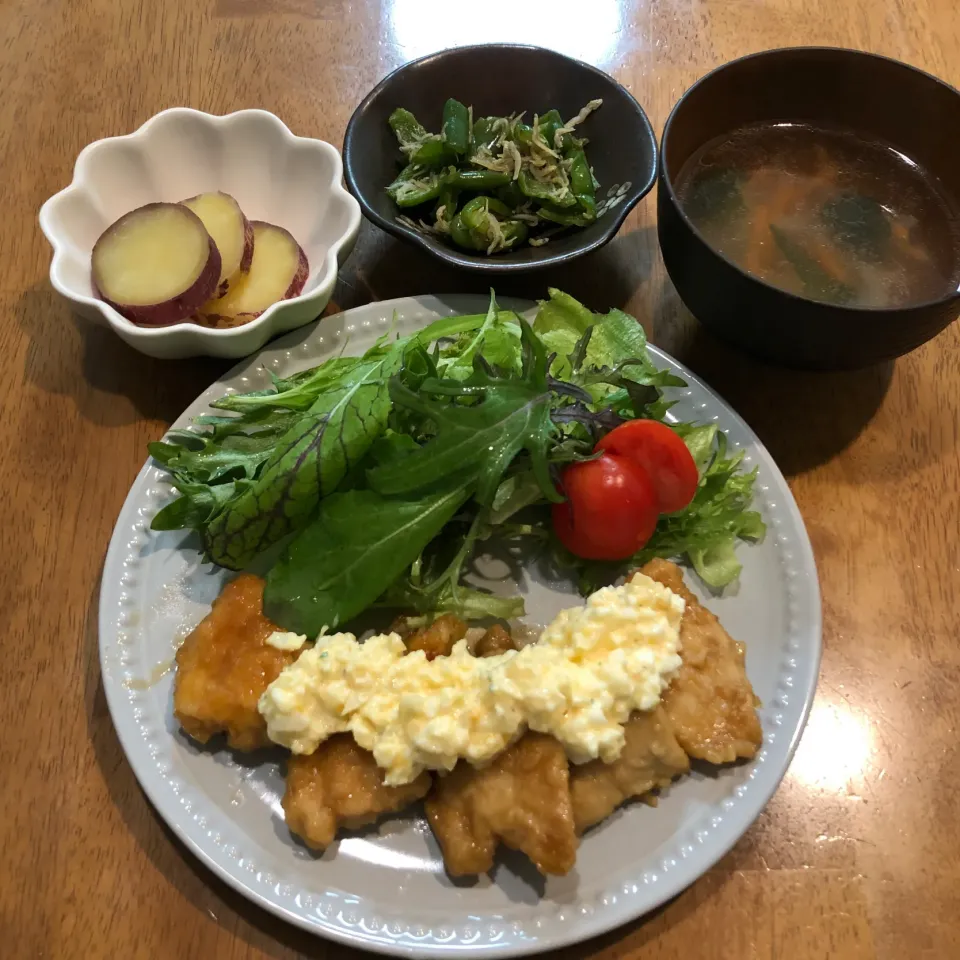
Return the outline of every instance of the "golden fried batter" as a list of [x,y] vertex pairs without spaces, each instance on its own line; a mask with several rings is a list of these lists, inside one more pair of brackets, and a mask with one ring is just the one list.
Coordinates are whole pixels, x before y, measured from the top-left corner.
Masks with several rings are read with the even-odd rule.
[[662,699],[663,708],[678,741],[689,756],[716,764],[732,762],[740,758],[753,758],[762,741],[762,731],[756,711],[756,697],[746,673],[744,648],[733,640],[716,618],[685,586],[680,569],[673,563],[657,559],[649,562],[639,571],[663,584],[687,601],[680,632],[682,664]]
[[288,828],[314,849],[322,850],[332,843],[341,827],[356,828],[372,822],[385,814],[398,811],[425,796],[431,786],[431,776],[424,772],[408,785],[386,786],[383,782],[383,770],[377,766],[372,754],[358,746],[350,734],[337,734],[326,741],[311,755],[290,755],[287,764],[286,791],[282,802]]
[[644,795],[654,788],[666,786],[676,777],[689,770],[689,759],[674,735],[662,707],[653,710],[633,713],[624,726],[625,744],[619,759],[608,764],[598,759],[582,765],[572,765],[570,769],[570,786],[576,830],[579,834],[604,819],[626,800]]
[[447,871],[454,876],[477,874],[491,870],[498,841],[527,855],[542,874],[566,874],[574,864],[578,844],[571,805],[567,759],[563,748],[555,738],[536,733],[528,733],[481,771],[462,760],[448,776],[438,777],[426,803],[428,820],[441,846]]
[[415,631],[404,639],[408,652],[423,650],[428,661],[440,656],[449,656],[455,644],[465,636],[468,628],[466,623],[452,614],[446,614],[439,617],[430,624]]
[[278,628],[262,614],[264,579],[244,573],[225,586],[209,613],[184,641],[176,655],[177,669],[174,690],[174,713],[184,731],[203,744],[216,734],[226,732],[228,745],[239,750],[252,750],[269,745],[265,722],[256,708],[259,697],[285,666],[297,659],[299,651],[281,651],[267,644],[266,639]]
[[[552,737],[530,731],[480,771],[462,760],[448,776],[433,778],[425,772],[410,784],[388,787],[371,753],[358,746],[350,734],[339,734],[324,742],[313,755],[289,757],[283,806],[289,829],[318,851],[332,843],[341,827],[354,828],[401,809],[425,796],[428,820],[440,844],[448,872],[457,877],[490,871],[498,842],[525,853],[542,874],[566,874],[574,864],[580,834],[629,798],[643,796],[690,769],[688,756],[717,764],[754,756],[762,740],[753,691],[745,672],[743,650],[687,589],[678,566],[656,559],[641,570],[684,598],[687,604],[680,632],[683,662],[656,710],[633,714],[625,726],[625,747],[612,765],[597,761],[570,768],[562,745]],[[175,715],[186,733],[202,742],[223,731],[235,749],[251,750],[269,744],[257,703],[264,690],[300,652],[276,650],[265,641],[276,628],[262,613],[263,579],[242,574],[224,588],[209,614],[187,638],[178,652],[174,700]],[[468,630],[460,618],[446,615],[404,637],[407,650],[423,650],[428,659],[447,655]],[[476,656],[494,656],[516,647],[507,630],[495,625],[476,642]]]
[[476,657],[487,657],[496,656],[516,649],[513,639],[507,630],[499,624],[495,624],[488,629],[478,641],[474,652]]

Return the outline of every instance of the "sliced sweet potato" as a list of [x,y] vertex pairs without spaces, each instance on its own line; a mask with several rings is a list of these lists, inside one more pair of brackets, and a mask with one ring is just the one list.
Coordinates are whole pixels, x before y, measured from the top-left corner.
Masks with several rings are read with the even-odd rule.
[[197,215],[216,244],[221,256],[221,266],[217,296],[223,297],[231,285],[243,274],[249,272],[254,250],[254,234],[252,226],[245,216],[237,201],[231,195],[221,192],[209,192],[194,197],[181,202]]
[[299,295],[309,275],[309,265],[306,255],[288,231],[272,224],[256,221],[252,223],[254,231],[254,253],[250,270],[231,285],[225,296],[206,303],[198,310],[199,321],[205,325],[219,327],[236,326],[253,320],[274,303]]
[[125,317],[138,324],[153,326],[169,325],[189,318],[216,290],[220,275],[221,258],[217,247],[197,215],[181,204],[153,203],[139,208],[123,216],[104,231],[95,245],[92,254],[92,277],[96,294]]

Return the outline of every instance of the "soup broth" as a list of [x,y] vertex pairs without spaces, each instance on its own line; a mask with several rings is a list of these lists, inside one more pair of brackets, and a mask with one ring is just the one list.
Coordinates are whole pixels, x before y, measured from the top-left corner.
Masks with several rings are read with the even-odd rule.
[[744,269],[781,289],[812,299],[851,306],[889,308],[937,300],[957,290],[960,243],[957,213],[932,180],[911,160],[885,144],[864,140],[849,132],[794,123],[750,125],[703,145],[684,165],[676,182],[681,206],[712,247]]

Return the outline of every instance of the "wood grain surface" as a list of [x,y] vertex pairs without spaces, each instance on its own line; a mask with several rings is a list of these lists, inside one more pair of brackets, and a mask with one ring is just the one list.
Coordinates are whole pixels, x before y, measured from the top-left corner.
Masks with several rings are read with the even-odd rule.
[[[76,153],[93,139],[130,131],[162,108],[182,104],[217,113],[254,105],[276,112],[295,132],[340,144],[350,111],[373,83],[407,59],[457,43],[509,39],[550,45],[610,71],[641,99],[658,131],[682,90],[709,68],[751,50],[798,43],[854,46],[898,57],[960,84],[960,19],[955,0],[596,0],[539,4],[501,0],[53,0],[1,0],[0,5],[0,151],[4,208],[0,226],[0,563],[0,711],[0,956],[15,958],[241,958],[344,957],[349,951],[291,929],[230,892],[176,842],[139,790],[112,728],[100,682],[96,648],[97,595],[105,546],[123,499],[152,439],[228,364],[210,360],[154,362],[72,315],[48,284],[49,250],[35,222],[41,201],[69,182]],[[788,477],[813,539],[825,598],[825,653],[818,697],[806,734],[785,782],[750,832],[715,869],[651,917],[565,954],[634,960],[813,960],[819,958],[946,960],[960,956],[960,627],[960,325],[895,364],[851,375],[808,375],[761,367],[710,340],[677,302],[658,257],[650,196],[607,249],[558,273],[503,283],[501,292],[538,297],[553,282],[599,309],[621,305],[640,316],[655,342],[688,363],[736,407],[760,434]],[[479,290],[484,282],[449,271],[366,225],[334,295],[341,307],[406,294]]]

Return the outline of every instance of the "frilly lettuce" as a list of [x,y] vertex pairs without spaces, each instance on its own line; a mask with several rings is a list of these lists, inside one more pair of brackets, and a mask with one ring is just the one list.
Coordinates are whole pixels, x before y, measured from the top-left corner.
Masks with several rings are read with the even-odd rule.
[[[720,589],[738,578],[737,542],[762,538],[765,524],[750,506],[756,472],[743,472],[743,454],[728,455],[726,439],[715,426],[671,422],[669,390],[684,381],[651,362],[642,325],[619,309],[597,315],[568,295],[552,288],[531,326],[491,298],[487,313],[439,319],[412,336],[383,338],[361,357],[339,357],[250,394],[226,396],[213,405],[223,412],[198,419],[196,432],[175,432],[150,448],[182,495],[153,518],[154,529],[192,528],[199,532],[212,560],[240,569],[279,539],[287,545],[268,575],[266,610],[283,628],[310,633],[338,625],[372,605],[399,607],[425,616],[451,611],[469,619],[520,615],[521,599],[498,597],[466,585],[462,576],[487,539],[537,538],[588,590],[655,556],[687,561],[710,588]],[[647,547],[624,565],[599,565],[574,558],[553,542],[548,503],[558,497],[555,482],[564,463],[591,457],[595,439],[619,423],[636,416],[665,420],[686,440],[701,473],[693,503],[680,512],[662,517]]]

